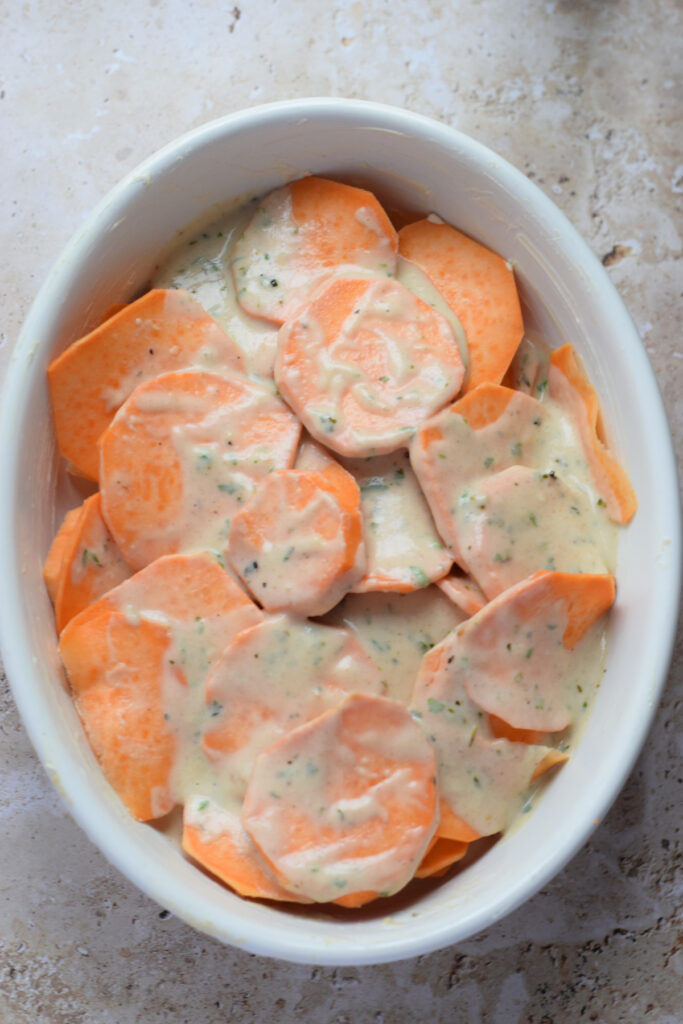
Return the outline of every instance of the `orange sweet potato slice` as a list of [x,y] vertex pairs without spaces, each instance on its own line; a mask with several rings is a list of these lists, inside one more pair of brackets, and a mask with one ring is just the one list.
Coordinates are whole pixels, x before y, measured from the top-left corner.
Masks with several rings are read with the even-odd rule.
[[206,681],[206,702],[212,716],[203,736],[203,747],[210,759],[221,768],[223,779],[230,779],[231,792],[237,801],[243,798],[253,762],[257,755],[295,727],[315,717],[341,701],[346,693],[355,690],[377,694],[382,692],[381,674],[349,631],[313,623],[292,615],[282,613],[263,617],[263,621],[235,636],[225,649]]
[[507,590],[459,628],[454,647],[466,693],[476,705],[517,729],[551,732],[563,730],[573,721],[576,685],[580,678],[576,673],[576,655],[572,653],[587,631],[612,605],[615,594],[614,578],[610,575],[541,572]]
[[244,802],[242,822],[285,886],[319,903],[359,893],[389,894],[398,891],[412,878],[433,835],[439,817],[433,745],[404,706],[384,698],[352,693],[338,706],[291,732],[257,757]]
[[466,333],[470,364],[465,390],[469,390],[485,382],[497,384],[501,381],[522,339],[523,325],[521,310],[513,273],[503,258],[449,225],[428,218],[403,227],[399,233],[399,251],[402,256],[418,265],[441,293],[460,321]]
[[258,207],[242,238],[236,245],[232,269],[238,301],[247,313],[281,324],[291,317],[308,298],[316,285],[338,267],[356,265],[379,274],[392,275],[396,268],[397,236],[385,212],[372,194],[364,190],[309,175],[275,191],[260,200]]
[[51,545],[43,567],[43,576],[51,601],[55,604],[62,569],[62,565],[65,551],[69,545],[70,540],[77,528],[79,519],[84,514],[84,506],[82,505],[68,511]]
[[228,560],[255,598],[269,611],[287,610],[306,616],[322,615],[336,605],[350,588],[362,578],[365,567],[365,550],[362,533],[359,489],[353,477],[338,466],[335,475],[303,470],[280,470],[268,475],[243,509],[233,517],[229,533],[227,551]]
[[447,872],[451,866],[465,856],[469,847],[469,843],[437,836],[431,847],[424,856],[415,874],[416,878],[439,877]]
[[277,881],[272,871],[242,825],[239,810],[229,810],[207,797],[196,795],[186,802],[184,809],[182,845],[185,852],[195,859],[199,864],[241,895],[246,897],[299,902],[306,902],[302,898],[284,889]]
[[455,813],[447,801],[442,799],[440,805],[440,819],[436,834],[441,837],[456,842],[469,843],[482,838],[480,833]]
[[187,292],[176,290],[153,290],[108,318],[92,332],[73,343],[48,366],[48,377],[59,449],[81,475],[93,480],[99,479],[99,454],[96,442],[112,420],[116,411],[137,385],[160,374],[192,365],[201,365],[212,369],[227,368],[242,370],[242,354],[237,346]]
[[543,404],[530,396],[498,385],[482,384],[434,416],[419,428],[410,447],[410,459],[433,515],[439,532],[462,567],[467,568],[459,544],[454,518],[456,507],[469,500],[470,485],[481,478],[490,476],[514,465],[544,465],[547,456],[538,454],[549,449],[548,437],[552,427],[551,415]]
[[464,371],[453,328],[445,318],[394,280],[341,278],[330,281],[317,295],[281,328],[274,374],[280,391],[313,436],[335,452],[351,458],[385,454],[407,444],[417,425],[445,404],[459,391]]
[[535,572],[548,569],[572,573],[606,573],[610,550],[604,542],[603,515],[586,494],[570,486],[556,474],[542,473],[522,465],[510,467],[500,472],[475,481],[471,488],[470,498],[455,505],[452,520],[463,562],[487,598],[491,599]]
[[128,399],[100,440],[102,512],[127,562],[138,569],[164,554],[193,549],[211,549],[223,553],[231,519],[271,470],[290,466],[295,456],[300,427],[290,410],[263,385],[239,376],[190,370],[164,374],[139,386]]
[[101,498],[99,492],[85,500],[65,546],[54,598],[56,625],[59,634],[71,618],[132,575],[132,571],[122,556],[102,517],[101,510]]
[[550,357],[549,388],[550,396],[563,407],[575,425],[593,476],[596,488],[606,503],[609,516],[616,522],[624,524],[630,522],[637,510],[637,498],[625,471],[606,448],[598,397],[573,347],[568,344],[552,352]]
[[145,821],[166,814],[177,803],[173,772],[183,739],[184,702],[188,685],[199,686],[215,657],[235,633],[256,621],[262,614],[208,554],[163,557],[83,610],[69,622],[61,634],[59,646],[74,700],[92,748],[107,779],[134,818]]
[[534,773],[550,751],[546,746],[525,744],[496,738],[483,711],[469,698],[464,685],[468,664],[461,659],[460,633],[486,611],[488,604],[484,610],[458,627],[424,656],[416,682],[410,708],[412,714],[423,727],[434,745],[441,802],[441,822],[437,833],[445,838],[464,842],[503,831],[521,809]]
[[489,716],[489,724],[493,735],[499,738],[504,738],[514,742],[519,742],[531,744],[542,744],[548,735],[538,730],[515,728],[498,716],[491,714]]

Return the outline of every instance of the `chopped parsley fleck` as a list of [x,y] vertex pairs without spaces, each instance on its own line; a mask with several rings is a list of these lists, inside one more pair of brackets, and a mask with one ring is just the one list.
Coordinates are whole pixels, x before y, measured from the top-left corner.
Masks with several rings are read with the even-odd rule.
[[430,584],[430,580],[426,573],[419,567],[415,566],[409,566],[409,570],[413,576],[414,580],[418,587],[425,587]]

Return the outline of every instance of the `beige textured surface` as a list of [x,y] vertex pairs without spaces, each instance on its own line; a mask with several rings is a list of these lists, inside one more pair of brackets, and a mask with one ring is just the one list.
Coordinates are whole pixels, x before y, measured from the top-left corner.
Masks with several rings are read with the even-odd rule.
[[[524,171],[561,206],[607,266],[641,332],[661,384],[679,450],[683,439],[683,339],[680,322],[683,167],[680,139],[683,16],[677,0],[567,0],[511,3],[501,0],[407,3],[250,0],[238,6],[213,0],[118,0],[117,4],[79,0],[11,0],[0,7],[3,48],[0,95],[3,147],[1,372],[6,366],[23,318],[49,266],[88,211],[116,180],[164,142],[212,117],[271,99],[327,94],[376,99],[434,116],[479,138]],[[683,962],[681,906],[681,686],[683,648],[679,642],[669,681],[644,752],[617,803],[590,843],[550,885],[511,917],[458,947],[391,966],[340,970],[286,966],[225,948],[167,915],[113,871],[72,822],[32,752],[2,677],[0,703],[0,1023],[15,1024],[302,1021],[324,1024],[402,1024],[420,1020],[496,1024],[590,1021],[671,1024],[683,1022]]]

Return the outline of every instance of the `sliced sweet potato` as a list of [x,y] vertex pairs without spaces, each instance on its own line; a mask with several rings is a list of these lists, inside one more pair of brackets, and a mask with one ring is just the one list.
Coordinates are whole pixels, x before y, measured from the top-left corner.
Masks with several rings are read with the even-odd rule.
[[54,606],[61,573],[64,554],[70,540],[77,528],[79,519],[84,514],[84,506],[82,505],[68,511],[51,545],[43,567],[43,578],[51,600]]
[[433,746],[402,704],[382,698],[352,693],[338,706],[286,735],[257,758],[244,802],[243,819],[246,828],[286,887],[320,903],[361,892],[364,901],[371,893],[386,894],[398,891],[412,878],[433,835],[439,817]]
[[105,319],[99,327],[72,344],[49,365],[48,375],[57,439],[60,451],[80,474],[92,480],[99,479],[99,455],[97,441],[120,407],[136,386],[162,373],[194,365],[201,365],[208,369],[230,368],[241,371],[243,361],[240,349],[187,293],[179,290],[153,290]]
[[522,339],[523,323],[519,300],[512,270],[503,258],[449,225],[433,219],[428,218],[403,227],[399,233],[399,254],[418,265],[442,294],[462,324],[466,335],[470,364],[465,390],[468,391],[482,383],[500,383]]
[[163,557],[114,589],[71,619],[61,634],[59,648],[76,706],[92,748],[107,779],[135,819],[146,820],[167,814],[178,800],[173,774],[183,744],[187,742],[185,726],[188,685],[200,686],[214,659],[234,634],[259,619],[262,614],[208,554]]
[[306,616],[321,615],[330,610],[363,576],[366,562],[362,531],[359,489],[353,477],[338,466],[334,475],[304,470],[283,470],[274,472],[266,477],[244,507],[232,519],[228,538],[227,553],[228,560],[252,594],[269,611],[290,611]]
[[339,454],[353,458],[384,454],[406,445],[416,426],[457,394],[465,371],[451,324],[442,316],[395,281],[363,278],[338,278],[330,282],[281,327],[274,375],[281,393],[310,433],[319,441]]
[[561,731],[573,722],[576,714],[576,688],[589,682],[580,676],[575,649],[588,629],[610,608],[615,596],[614,577],[607,575],[541,572],[508,589],[460,627],[453,648],[462,682],[469,697],[479,707],[518,729],[551,732]]
[[616,522],[624,524],[630,522],[637,510],[637,499],[627,474],[606,447],[598,397],[577,354],[571,345],[567,344],[552,352],[550,358],[549,387],[551,397],[563,407],[575,425],[593,476],[596,489],[606,504],[609,517]]
[[365,190],[314,176],[307,176],[272,192],[260,200],[253,217],[235,248],[232,269],[238,301],[247,313],[281,324],[291,317],[309,297],[313,289],[333,271],[342,266],[360,266],[379,274],[392,275],[396,267],[397,235],[386,214],[374,196]]
[[132,570],[123,558],[119,549],[103,519],[101,511],[101,497],[99,492],[85,500],[65,545],[54,600],[56,624],[58,633],[62,631],[71,618],[132,575]]

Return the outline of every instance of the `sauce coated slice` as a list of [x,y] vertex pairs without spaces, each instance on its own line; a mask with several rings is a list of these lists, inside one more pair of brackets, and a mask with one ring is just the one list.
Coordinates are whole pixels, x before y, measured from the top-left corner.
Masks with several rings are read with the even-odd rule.
[[604,528],[602,510],[590,502],[586,495],[570,487],[555,474],[542,473],[523,466],[513,466],[501,472],[476,481],[454,508],[453,523],[463,563],[489,599],[537,571],[548,570],[576,573],[603,573],[607,571],[607,555],[602,549],[601,541]]
[[596,487],[607,507],[608,513],[613,521],[624,524],[630,522],[637,509],[637,499],[627,474],[606,448],[598,398],[572,345],[566,345],[551,353],[549,377],[550,394],[567,413],[576,426]]
[[363,460],[347,460],[343,463],[359,484],[367,562],[365,576],[352,589],[356,592],[383,591],[408,592],[422,588],[445,575],[453,561],[436,531],[432,516],[410,464],[407,452],[402,451]]
[[138,385],[163,373],[193,365],[212,370],[230,369],[238,371],[244,366],[241,351],[231,339],[186,291],[156,289],[149,292],[103,322],[98,328],[69,346],[47,369],[58,443],[61,452],[73,465],[79,473],[92,480],[99,479],[99,454],[96,442],[112,420],[116,411]]
[[456,522],[459,507],[470,504],[472,495],[482,480],[513,466],[526,466],[547,474],[560,474],[568,484],[593,493],[587,463],[569,421],[553,403],[541,402],[528,395],[501,386],[483,384],[431,419],[419,429],[410,449],[411,462],[434,516],[438,530],[463,568],[468,568],[460,546]]
[[132,570],[124,559],[102,516],[100,494],[96,493],[85,500],[65,545],[54,601],[57,630],[59,634],[70,620],[86,607],[131,576]]
[[260,755],[255,764],[243,807],[243,823],[285,886],[319,903],[363,893],[363,902],[372,893],[389,895],[401,889],[413,876],[434,833],[439,816],[433,746],[402,704],[382,698],[352,693],[343,703],[289,734]]
[[78,523],[84,512],[83,504],[67,512],[52,542],[43,566],[43,578],[51,600],[54,605],[60,580],[64,555],[70,541],[78,527]]
[[278,883],[272,870],[242,825],[239,811],[231,810],[221,806],[208,797],[198,795],[191,798],[184,804],[182,848],[199,863],[223,882],[243,896],[300,902],[305,902],[302,898],[286,890]]
[[245,507],[233,518],[230,528],[227,553],[230,563],[254,596],[268,611],[287,610],[303,615],[321,615],[330,610],[363,575],[365,567],[365,548],[362,534],[359,489],[353,477],[338,466],[335,475],[303,470],[283,470],[269,474]]
[[[90,743],[106,777],[132,815],[140,821],[165,815],[179,799],[173,776],[184,745],[190,741],[183,731],[183,710],[192,687],[202,683],[210,665],[234,634],[260,618],[261,613],[209,555],[200,554],[164,557],[111,591],[71,620],[60,636],[59,650],[66,669],[74,701]],[[178,708],[178,715],[169,714],[168,707]]]
[[448,838],[464,838],[461,826],[467,826],[480,836],[492,835],[505,829],[521,809],[525,793],[537,769],[551,748],[498,739],[493,735],[484,712],[473,703],[465,691],[462,667],[459,661],[459,627],[425,655],[416,682],[411,704],[411,712],[433,742],[436,754],[439,789],[446,816],[451,812],[459,826]]
[[468,391],[486,381],[498,385],[507,369],[523,336],[522,314],[512,270],[503,258],[437,218],[428,218],[403,227],[399,233],[399,250],[402,256],[414,262],[431,280],[454,311],[465,331],[470,363],[466,387]]
[[328,283],[312,300],[281,328],[274,376],[283,395],[312,435],[332,450],[348,457],[362,457],[387,453],[407,444],[417,425],[449,401],[458,391],[465,371],[451,324],[442,316],[394,280],[339,278]]
[[543,572],[507,590],[459,628],[453,638],[452,652],[455,656],[451,671],[459,676],[469,696],[478,706],[518,729],[551,732],[561,731],[576,721],[584,688],[589,689],[590,680],[579,644],[587,631],[612,605],[615,593],[614,578],[606,575]]
[[437,581],[437,585],[448,598],[469,617],[481,610],[487,602],[487,598],[473,579],[467,576],[454,573]]
[[397,236],[386,214],[374,196],[367,191],[310,175],[272,192],[260,200],[253,217],[235,248],[232,269],[238,301],[247,313],[282,324],[298,310],[309,297],[314,287],[333,271],[342,266],[358,266],[382,275],[391,276],[396,268]]
[[217,766],[230,793],[238,800],[242,799],[255,758],[262,751],[291,730],[340,702],[346,693],[355,690],[379,693],[384,690],[381,674],[348,630],[321,625],[284,613],[269,616],[231,641],[206,682],[206,702],[212,717],[203,737],[204,750]]
[[101,485],[104,517],[127,561],[138,569],[162,555],[183,550],[212,549],[220,554],[226,544],[230,520],[252,494],[259,482],[274,469],[287,468],[294,461],[300,428],[292,412],[265,386],[238,376],[217,375],[191,370],[163,375],[135,389],[101,439]]

